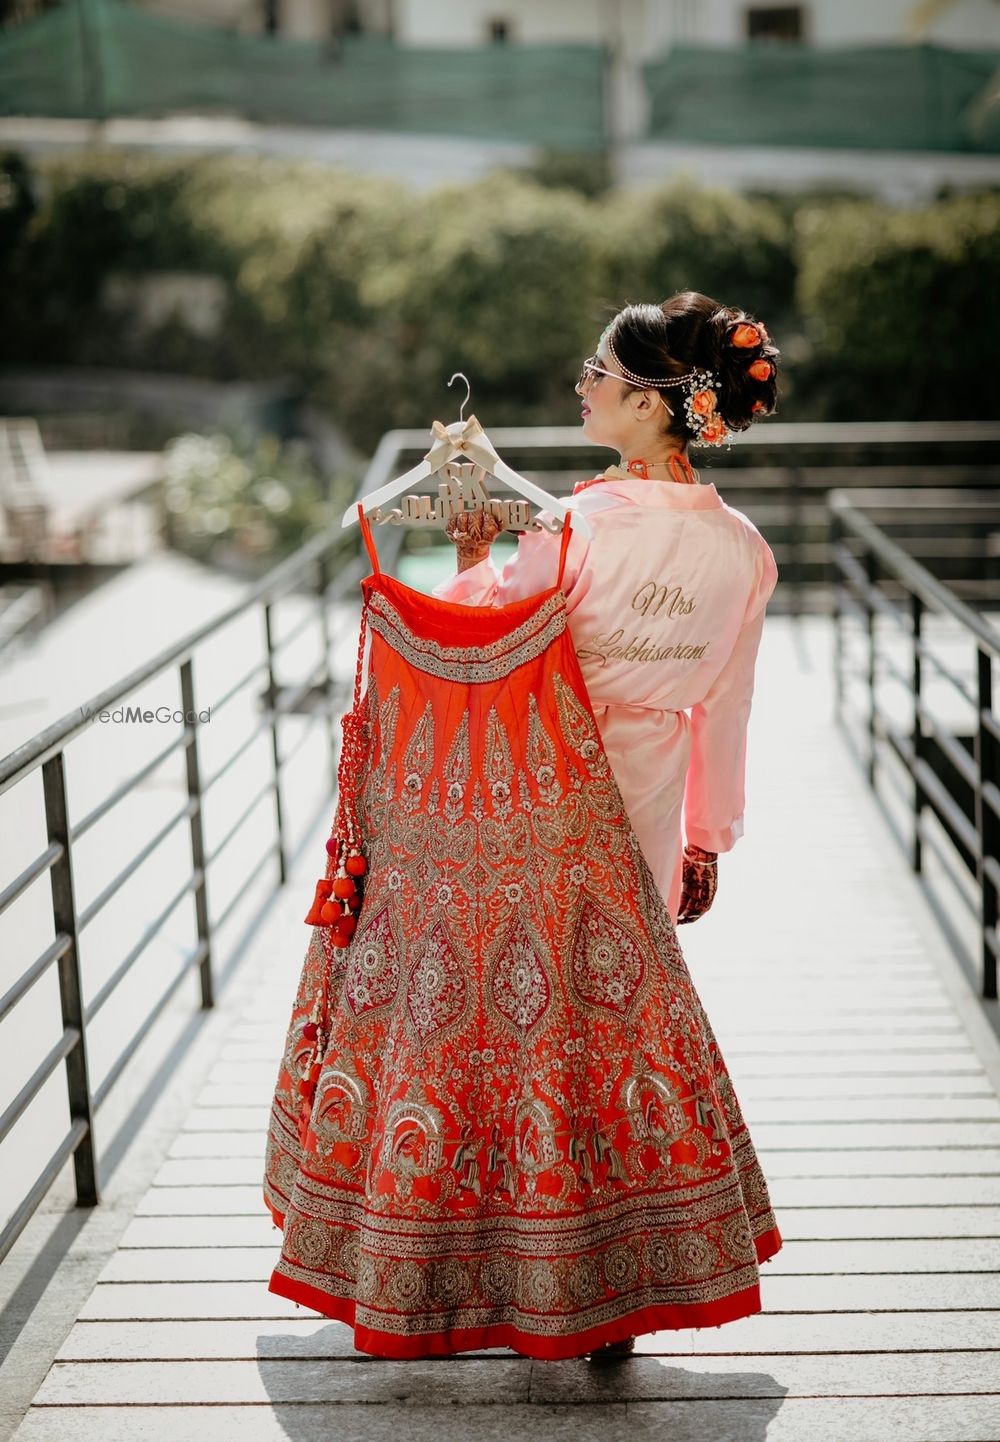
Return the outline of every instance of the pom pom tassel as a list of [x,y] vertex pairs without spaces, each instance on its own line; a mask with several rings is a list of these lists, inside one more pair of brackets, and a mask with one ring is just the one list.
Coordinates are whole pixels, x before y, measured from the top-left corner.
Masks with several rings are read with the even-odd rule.
[[304,919],[307,925],[313,926],[321,924],[321,910],[330,896],[333,886],[333,879],[324,878],[317,881],[313,901],[309,910]]
[[353,916],[360,909],[362,898],[362,878],[368,873],[367,861],[362,853],[355,802],[358,774],[363,756],[360,688],[366,628],[366,607],[362,612],[352,709],[341,718],[343,741],[338,766],[338,801],[332,833],[325,843],[328,860],[326,877],[317,883],[313,903],[305,919],[308,925],[329,927],[331,944],[339,948],[348,945],[354,930]]
[[[359,769],[363,758],[360,690],[366,626],[366,604],[362,613],[352,709],[342,719],[344,738],[338,765],[338,802],[332,833],[325,844],[328,859],[325,877],[316,882],[313,902],[305,918],[307,925],[329,927],[326,948],[329,967],[335,951],[349,946],[357,926],[357,915],[363,900],[363,880],[369,868],[362,852],[355,800]],[[329,974],[322,979],[311,1014],[303,1029],[303,1039],[311,1043],[308,1059],[303,1063],[297,1089],[301,1099],[297,1120],[299,1140],[304,1149],[328,1039],[328,1000]]]

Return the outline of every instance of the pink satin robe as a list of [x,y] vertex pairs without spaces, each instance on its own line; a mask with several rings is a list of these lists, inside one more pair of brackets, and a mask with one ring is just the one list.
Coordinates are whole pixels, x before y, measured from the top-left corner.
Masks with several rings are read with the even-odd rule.
[[[602,479],[579,486],[569,502],[591,520],[593,540],[572,533],[564,580],[568,623],[603,740],[638,840],[674,921],[680,905],[684,840],[719,853],[731,850],[744,831],[746,741],[756,661],[766,607],[779,574],[770,547],[750,519],[721,500],[714,484],[651,480],[626,475],[612,466]],[[555,584],[560,536],[543,531],[524,533],[500,577],[490,558],[434,587],[435,597],[475,605],[499,605],[533,595]]]

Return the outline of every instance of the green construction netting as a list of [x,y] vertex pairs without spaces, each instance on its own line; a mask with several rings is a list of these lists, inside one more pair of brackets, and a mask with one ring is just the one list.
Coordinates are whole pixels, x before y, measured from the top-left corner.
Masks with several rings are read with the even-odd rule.
[[603,95],[605,56],[600,48],[586,45],[494,46],[474,50],[405,48],[377,35],[347,35],[337,47],[234,33],[165,19],[116,0],[73,0],[33,22],[0,34],[0,113],[39,116],[147,116],[179,111],[236,113],[259,120],[508,140],[572,149],[594,149],[604,144]]
[[784,43],[749,46],[739,50],[678,45],[669,55],[644,67],[651,108],[649,138],[737,144],[971,151],[1000,150],[1000,50],[960,50],[924,44],[823,49]]
[[[117,0],[69,0],[41,18],[0,34],[0,113],[53,116],[148,116],[180,111],[235,113],[258,120],[519,141],[570,149],[593,149],[605,144],[604,86],[606,55],[600,47],[499,45],[476,49],[407,48],[375,35],[348,35],[337,46],[244,35],[166,19]],[[722,143],[996,152],[1000,147],[1000,52],[959,50],[927,44],[823,49],[784,43],[739,48],[675,46],[666,57],[642,67],[652,107],[648,138]]]

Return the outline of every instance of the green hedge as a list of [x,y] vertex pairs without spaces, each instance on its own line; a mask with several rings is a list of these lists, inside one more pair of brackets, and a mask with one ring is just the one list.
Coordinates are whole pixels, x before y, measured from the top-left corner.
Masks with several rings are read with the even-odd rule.
[[303,443],[290,442],[283,447],[275,437],[196,433],[177,436],[166,446],[164,458],[164,486],[160,495],[162,529],[172,545],[199,560],[229,567],[248,575],[259,575],[305,543],[313,535],[332,524],[350,500],[351,489],[342,476],[331,486],[318,474]]
[[[579,414],[572,381],[610,314],[628,301],[659,299],[680,288],[697,288],[765,318],[785,358],[779,392],[780,419],[989,415],[983,359],[996,304],[998,193],[950,199],[913,213],[857,201],[743,195],[700,187],[686,177],[642,190],[586,194],[575,184],[502,171],[474,184],[414,194],[406,186],[339,171],[252,157],[165,161],[140,155],[103,152],[30,164],[9,156],[0,171],[0,254],[8,319],[0,331],[0,363],[7,365],[127,365],[229,379],[295,374],[359,447],[371,449],[385,429],[457,414],[461,385],[446,387],[450,374],[463,369],[473,385],[469,410],[501,423],[573,423]],[[215,276],[225,298],[217,334],[199,334],[175,315],[142,332],[127,312],[110,313],[104,301],[107,278],[167,271]]]
[[771,200],[751,198],[723,189],[700,187],[684,175],[669,186],[650,187],[604,198],[600,230],[606,254],[607,288],[615,303],[660,299],[680,289],[695,289],[742,308],[773,323],[776,334],[781,320],[788,320],[793,298],[795,271],[790,222]]
[[1000,193],[994,191],[947,198],[914,212],[891,212],[871,203],[844,202],[832,207],[805,208],[796,218],[798,265],[797,300],[807,328],[810,368],[822,390],[829,419],[985,419],[996,411],[994,371],[997,327],[1000,320]]
[[[220,379],[259,378],[292,370],[310,380],[322,371],[331,315],[345,325],[369,324],[372,319],[356,299],[369,263],[377,263],[382,243],[391,250],[402,220],[405,190],[341,173],[249,159],[166,162],[130,154],[102,153],[42,164],[35,177],[35,213],[21,233],[21,246],[8,260],[12,314],[0,340],[0,362],[7,364],[133,365],[141,368],[185,371]],[[224,282],[226,303],[218,335],[204,338],[174,323],[137,338],[125,318],[109,312],[102,302],[103,285],[110,275],[150,275],[165,271],[209,274]]]

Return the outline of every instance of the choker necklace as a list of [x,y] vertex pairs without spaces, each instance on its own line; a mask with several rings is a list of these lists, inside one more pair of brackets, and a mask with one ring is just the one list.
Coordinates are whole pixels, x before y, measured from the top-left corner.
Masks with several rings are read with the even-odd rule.
[[649,462],[639,457],[629,462],[627,468],[616,465],[609,466],[600,474],[590,479],[577,482],[572,493],[576,494],[605,479],[629,479],[635,477],[655,481],[659,478],[650,478],[647,467],[651,464],[664,464],[669,466],[672,480],[685,484],[701,485],[700,481],[690,462],[687,458],[675,453],[667,462]]
[[679,453],[674,453],[666,461],[649,462],[639,457],[628,462],[625,471],[629,474],[645,479],[650,479],[648,467],[652,465],[666,465],[671,473],[670,479],[680,483],[691,484],[699,483],[689,460]]

